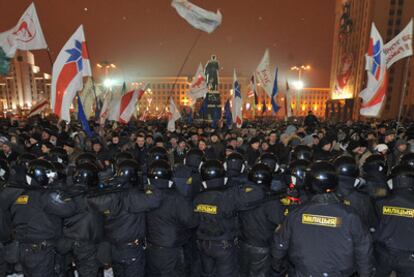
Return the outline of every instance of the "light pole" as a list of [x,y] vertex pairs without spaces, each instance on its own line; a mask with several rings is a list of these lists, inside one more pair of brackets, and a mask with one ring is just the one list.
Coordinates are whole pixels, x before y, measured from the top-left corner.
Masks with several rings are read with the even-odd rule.
[[118,68],[117,67],[115,64],[108,61],[103,61],[101,62],[96,64],[97,67],[104,70],[104,73],[105,77],[103,81],[103,84],[106,89],[110,91],[112,90],[112,86],[114,85],[114,81],[112,79],[108,78],[109,74],[109,70],[114,69]]
[[297,91],[296,108],[297,115],[299,114],[300,110],[300,104],[301,92],[304,87],[304,83],[301,81],[302,73],[303,71],[307,71],[311,70],[311,66],[309,65],[303,65],[299,66],[293,66],[291,67],[291,71],[298,71],[298,79],[294,84],[295,87]]

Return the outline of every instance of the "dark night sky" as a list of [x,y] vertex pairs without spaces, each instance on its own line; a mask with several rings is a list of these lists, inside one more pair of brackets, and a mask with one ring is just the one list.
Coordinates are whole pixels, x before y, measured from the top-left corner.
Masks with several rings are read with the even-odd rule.
[[[199,62],[205,63],[213,53],[217,55],[223,69],[220,76],[231,76],[234,67],[240,75],[249,76],[258,64],[266,48],[270,48],[271,64],[280,66],[279,77],[283,82],[285,78],[292,78],[297,75],[286,75],[288,69],[294,64],[312,64],[313,71],[305,74],[304,79],[307,86],[314,87],[320,86],[329,87],[335,0],[193,0],[192,2],[209,10],[220,9],[223,15],[222,25],[212,34],[204,33],[184,68],[184,75],[193,75]],[[120,69],[112,74],[124,75],[127,81],[139,81],[139,76],[175,76],[191,44],[197,35],[197,31],[184,21],[170,5],[171,0],[34,0],[43,30],[54,59],[65,42],[80,24],[84,25],[92,63],[108,60],[118,65]],[[30,4],[31,0],[0,0],[0,10],[2,14],[0,22],[0,31],[4,31],[14,26],[25,9]],[[42,70],[50,73],[50,66],[45,51],[35,51],[35,57]]]

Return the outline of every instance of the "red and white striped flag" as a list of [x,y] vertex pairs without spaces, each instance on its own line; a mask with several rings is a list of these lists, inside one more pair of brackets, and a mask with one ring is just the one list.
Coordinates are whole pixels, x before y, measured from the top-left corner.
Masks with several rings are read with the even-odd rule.
[[28,117],[31,117],[35,115],[41,114],[41,112],[45,110],[45,109],[49,107],[49,101],[46,99],[39,102],[39,103],[32,107],[28,115]]
[[141,98],[145,91],[148,85],[144,85],[139,88],[135,90],[126,93],[120,97],[114,100],[110,108],[111,109],[109,117],[109,120],[117,121],[125,124],[129,122],[136,108],[137,103]]

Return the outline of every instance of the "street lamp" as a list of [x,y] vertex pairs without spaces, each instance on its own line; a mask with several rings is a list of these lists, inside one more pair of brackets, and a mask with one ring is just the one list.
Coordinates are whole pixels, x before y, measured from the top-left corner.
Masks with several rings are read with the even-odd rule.
[[106,79],[105,79],[103,83],[104,87],[110,90],[111,90],[111,89],[114,84],[114,80],[108,78]]
[[300,104],[299,106],[301,95],[301,91],[304,87],[304,85],[302,81],[301,82],[302,73],[303,71],[307,71],[311,70],[311,66],[309,65],[302,65],[298,66],[293,66],[291,67],[291,71],[298,71],[298,79],[295,83],[294,81],[294,85],[297,91],[297,98],[296,103],[297,101],[296,109],[299,114],[300,111]]
[[105,73],[105,77],[108,77],[109,71],[110,69],[114,69],[118,67],[115,64],[108,61],[103,61],[95,65],[99,68],[103,68]]

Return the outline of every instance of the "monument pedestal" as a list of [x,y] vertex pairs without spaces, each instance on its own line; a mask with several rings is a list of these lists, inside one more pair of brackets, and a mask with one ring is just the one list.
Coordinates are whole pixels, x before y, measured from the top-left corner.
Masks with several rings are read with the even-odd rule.
[[[215,90],[207,93],[206,97],[208,97],[208,107],[207,111],[208,119],[211,120],[215,117],[214,116],[221,118],[221,101],[220,92],[216,90]],[[218,116],[217,114],[218,111]]]

